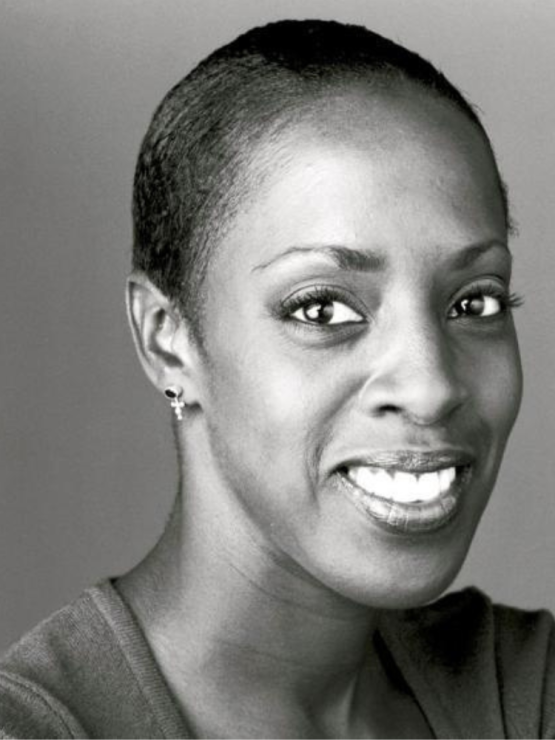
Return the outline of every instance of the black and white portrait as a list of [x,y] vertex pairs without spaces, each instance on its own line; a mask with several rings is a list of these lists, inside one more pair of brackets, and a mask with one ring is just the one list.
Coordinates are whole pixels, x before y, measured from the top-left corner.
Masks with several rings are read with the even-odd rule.
[[0,5],[0,200],[2,229],[0,407],[0,738],[202,737],[206,738],[555,737],[555,529],[552,286],[555,275],[555,0],[78,0],[1,0]]

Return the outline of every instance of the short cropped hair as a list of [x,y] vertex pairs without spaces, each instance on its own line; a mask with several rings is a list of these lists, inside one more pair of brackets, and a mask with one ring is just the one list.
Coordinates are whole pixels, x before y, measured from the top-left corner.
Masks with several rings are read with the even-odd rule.
[[[481,131],[495,161],[490,141],[472,104],[429,62],[408,49],[361,26],[314,20],[283,21],[252,29],[208,56],[167,94],[155,112],[140,149],[134,183],[133,208],[134,229],[133,268],[140,270],[168,297],[190,323],[198,340],[202,337],[202,287],[214,245],[248,189],[248,166],[259,143],[296,119],[295,112],[331,95],[344,83],[359,80],[381,89],[411,83],[429,94],[452,104]],[[505,185],[497,173],[508,228],[509,216]]]

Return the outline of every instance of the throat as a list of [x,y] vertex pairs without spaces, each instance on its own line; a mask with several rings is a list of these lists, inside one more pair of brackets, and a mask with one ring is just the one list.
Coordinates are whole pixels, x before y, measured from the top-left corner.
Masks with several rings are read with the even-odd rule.
[[168,682],[192,734],[197,737],[316,737],[329,738],[434,737],[425,718],[396,668],[374,646],[367,651],[367,658],[354,669],[346,666],[341,672],[337,666],[322,666],[308,670],[305,664],[296,665],[272,654],[241,648],[223,649],[220,644],[220,653],[199,662],[186,660],[168,676]]
[[146,560],[118,582],[118,587],[140,623],[161,672],[193,736],[216,737],[351,737],[416,736],[403,731],[404,721],[392,732],[383,726],[394,717],[415,714],[411,695],[393,686],[373,645],[380,613],[348,601],[271,560],[264,551],[251,549],[242,560],[216,542],[203,550],[203,557],[188,551],[198,533],[204,531],[197,519],[190,538],[183,537],[180,526],[169,526],[166,537]]

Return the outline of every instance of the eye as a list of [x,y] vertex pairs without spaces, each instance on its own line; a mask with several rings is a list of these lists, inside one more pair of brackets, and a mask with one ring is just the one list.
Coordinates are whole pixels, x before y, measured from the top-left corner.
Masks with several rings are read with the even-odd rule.
[[500,296],[488,295],[484,293],[478,293],[463,297],[454,304],[450,310],[448,316],[450,318],[469,317],[484,318],[494,316],[503,313],[507,306],[507,300]]
[[364,321],[362,316],[343,302],[329,298],[307,300],[302,306],[298,308],[290,314],[291,318],[304,323],[318,325],[336,325],[350,323],[360,323]]

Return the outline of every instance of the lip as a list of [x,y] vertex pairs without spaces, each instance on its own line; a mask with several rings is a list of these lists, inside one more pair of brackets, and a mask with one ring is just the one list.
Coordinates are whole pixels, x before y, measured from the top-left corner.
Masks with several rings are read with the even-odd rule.
[[[466,450],[443,449],[434,451],[419,451],[409,450],[374,452],[369,455],[358,456],[342,463],[335,469],[341,484],[341,490],[355,506],[379,526],[389,532],[400,534],[411,535],[430,533],[446,527],[460,511],[464,498],[464,493],[472,477],[475,460],[474,456]],[[451,487],[437,498],[428,502],[401,503],[372,494],[356,485],[347,475],[348,467],[365,466],[378,468],[388,471],[399,471],[414,474],[421,474],[438,471],[455,466],[457,475]]]
[[358,466],[376,467],[386,470],[392,470],[417,474],[432,472],[451,467],[464,467],[472,465],[475,459],[474,455],[464,449],[442,449],[433,451],[402,450],[394,451],[380,451],[351,458],[338,465],[336,469]]

